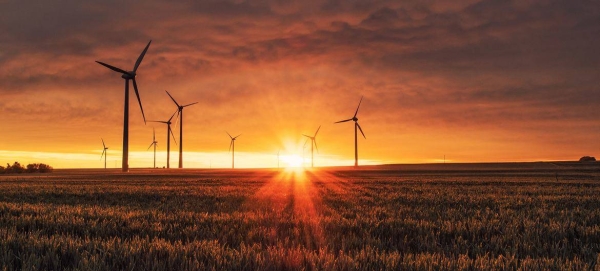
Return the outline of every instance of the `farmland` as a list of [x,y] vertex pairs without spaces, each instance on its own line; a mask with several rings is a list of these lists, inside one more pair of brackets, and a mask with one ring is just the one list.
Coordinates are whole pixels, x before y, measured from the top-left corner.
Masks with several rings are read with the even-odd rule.
[[582,165],[575,163],[524,163],[520,164],[380,166],[354,170],[341,168],[312,171],[264,170],[135,170],[125,175],[113,170],[57,170],[51,174],[1,176],[0,181],[0,270],[343,270],[522,269],[600,269],[600,168],[598,163]]

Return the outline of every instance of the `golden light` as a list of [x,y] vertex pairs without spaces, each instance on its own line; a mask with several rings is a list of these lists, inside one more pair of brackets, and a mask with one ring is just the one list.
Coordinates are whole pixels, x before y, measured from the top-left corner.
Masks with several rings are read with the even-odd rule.
[[295,168],[302,167],[303,165],[303,158],[295,154],[293,155],[285,155],[281,156],[280,160],[282,160],[285,164],[286,162],[286,168]]

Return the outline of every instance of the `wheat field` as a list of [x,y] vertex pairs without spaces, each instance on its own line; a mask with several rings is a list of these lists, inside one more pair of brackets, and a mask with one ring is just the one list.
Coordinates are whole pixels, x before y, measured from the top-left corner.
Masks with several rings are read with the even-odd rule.
[[281,171],[277,170],[203,170],[189,171],[139,170],[124,175],[115,171],[85,170],[74,171],[58,170],[51,174],[13,175],[0,177],[0,270],[449,270],[600,270],[600,171],[595,163],[592,167],[563,169],[531,168],[444,168],[433,170],[418,168],[391,170],[383,167],[358,170]]

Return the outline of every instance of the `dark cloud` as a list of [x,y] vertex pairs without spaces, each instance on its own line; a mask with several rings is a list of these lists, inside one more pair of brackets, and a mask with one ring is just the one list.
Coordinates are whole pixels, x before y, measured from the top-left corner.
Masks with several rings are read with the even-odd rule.
[[[322,121],[325,115],[343,116],[360,95],[365,95],[367,126],[376,131],[418,129],[432,125],[460,131],[465,128],[482,128],[502,135],[504,130],[541,133],[552,123],[558,128],[569,123],[581,123],[568,128],[580,133],[592,126],[600,92],[596,82],[600,56],[596,52],[600,45],[600,4],[596,1],[511,1],[489,0],[442,1],[368,1],[362,0],[268,1],[202,1],[189,2],[133,1],[106,1],[95,3],[77,1],[33,2],[8,1],[0,3],[0,94],[22,101],[18,104],[6,104],[3,113],[65,117],[59,109],[60,105],[42,101],[46,96],[34,94],[49,91],[57,94],[76,93],[95,101],[106,94],[116,95],[105,109],[73,103],[64,109],[84,112],[77,117],[93,121],[95,114],[120,115],[123,83],[119,75],[93,62],[97,59],[129,70],[148,39],[154,41],[139,71],[139,81],[143,101],[149,105],[148,114],[168,115],[171,110],[162,108],[165,88],[191,100],[200,100],[199,108],[212,108],[208,111],[189,112],[197,121],[216,126],[222,123],[242,126],[257,125],[267,120],[289,128],[284,120],[288,118]],[[303,117],[312,108],[323,108],[321,112]],[[28,105],[45,109],[18,111]],[[237,121],[237,111],[244,116],[254,116]]]

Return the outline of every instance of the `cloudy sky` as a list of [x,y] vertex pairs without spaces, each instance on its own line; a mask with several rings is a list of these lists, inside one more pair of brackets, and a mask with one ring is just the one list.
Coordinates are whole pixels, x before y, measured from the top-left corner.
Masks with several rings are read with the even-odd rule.
[[[120,165],[122,144],[124,81],[118,74],[94,62],[98,60],[130,71],[147,42],[153,41],[138,71],[137,80],[146,117],[150,120],[167,120],[176,108],[164,91],[168,90],[180,103],[199,103],[184,110],[184,167],[229,167],[228,134],[242,134],[236,142],[236,164],[244,167],[275,166],[276,154],[302,156],[305,134],[313,134],[320,125],[314,163],[348,165],[353,164],[353,123],[332,123],[352,117],[360,99],[364,95],[358,118],[367,138],[358,138],[360,163],[420,163],[446,160],[455,162],[504,161],[575,160],[584,155],[600,156],[600,75],[600,1],[509,1],[485,0],[419,1],[311,0],[203,1],[0,1],[0,162],[44,162],[57,167],[100,167],[101,137],[107,142],[109,166]],[[144,122],[132,91],[130,118],[130,166],[139,167],[151,166],[152,152],[146,150],[152,141],[152,129],[156,129],[158,145],[157,166],[165,165],[166,125]],[[177,155],[173,151],[171,164],[177,164]]]

